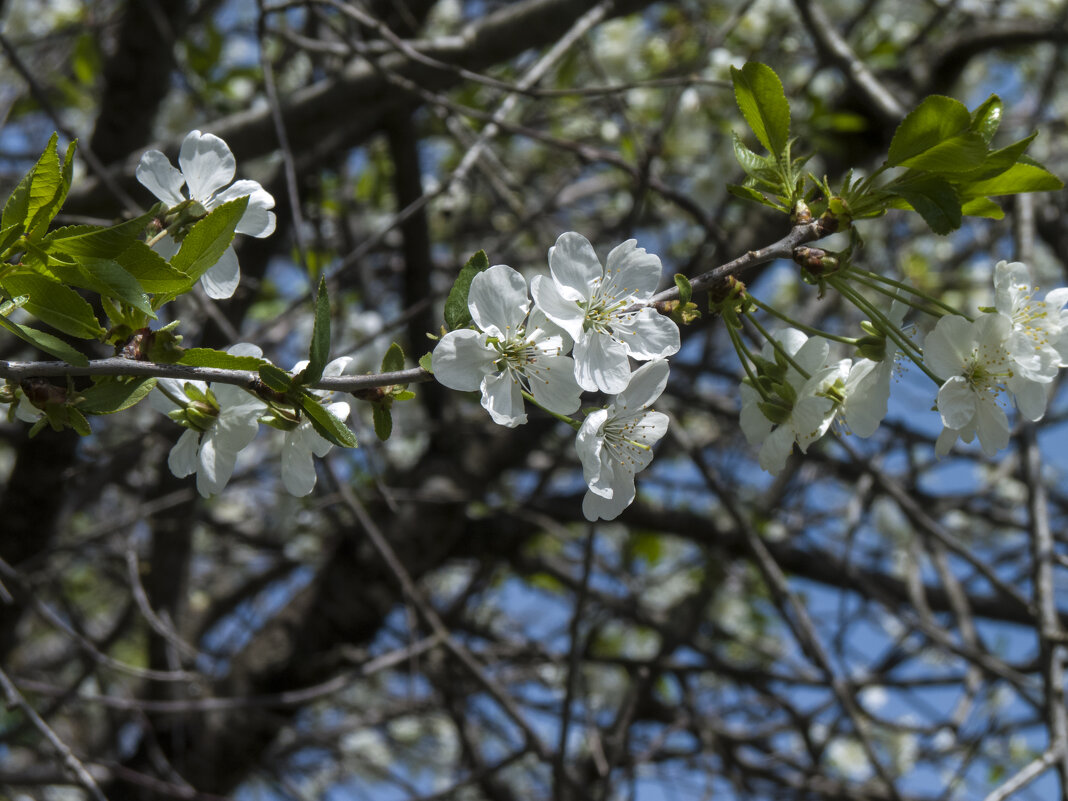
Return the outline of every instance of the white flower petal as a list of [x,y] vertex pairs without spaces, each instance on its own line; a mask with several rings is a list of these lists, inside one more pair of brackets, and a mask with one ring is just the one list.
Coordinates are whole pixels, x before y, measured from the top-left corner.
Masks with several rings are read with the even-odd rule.
[[626,347],[610,336],[591,330],[575,342],[574,355],[576,376],[579,386],[588,391],[600,391],[610,394],[618,394],[626,388],[631,374]]
[[495,423],[512,428],[527,422],[520,385],[507,371],[493,375],[488,375],[481,381],[482,405],[490,414]]
[[638,368],[630,377],[627,387],[619,393],[612,406],[615,414],[621,417],[638,415],[642,411],[649,408],[660,396],[666,387],[669,374],[669,366],[667,360],[655,360],[647,363]]
[[788,425],[780,425],[765,438],[758,455],[758,461],[761,468],[773,475],[777,475],[783,470],[792,450],[794,442],[793,432]]
[[196,471],[198,466],[198,450],[200,442],[200,433],[191,429],[186,429],[170,451],[168,459],[168,466],[174,476],[181,478],[185,477]]
[[601,453],[604,447],[603,429],[609,413],[605,408],[590,413],[585,419],[576,436],[576,450],[583,468],[583,474],[587,484],[597,481],[601,473],[602,467]]
[[974,339],[971,323],[964,317],[957,315],[948,315],[939,319],[935,327],[927,336],[924,343],[924,361],[933,372],[941,377],[957,375],[965,363],[970,359],[972,346]]
[[560,235],[554,247],[549,249],[549,265],[554,280],[560,287],[570,290],[571,299],[576,300],[590,297],[592,287],[603,279],[603,269],[591,243],[583,236],[575,232],[568,232]]
[[292,431],[286,432],[281,453],[281,469],[283,485],[290,494],[299,497],[307,495],[313,490],[316,483],[316,476],[314,462],[311,451],[306,446],[304,439],[304,424]]
[[240,270],[236,252],[231,244],[223,253],[219,260],[201,276],[201,283],[207,295],[214,299],[227,299],[233,295],[240,281]]
[[499,355],[493,348],[485,344],[485,335],[470,329],[463,329],[449,332],[439,341],[432,354],[432,367],[435,379],[444,386],[459,391],[472,391],[480,388],[483,378],[488,374],[496,371],[494,364]]
[[629,493],[621,493],[611,498],[607,498],[588,490],[584,497],[582,507],[584,518],[593,523],[599,519],[612,520],[619,516],[630,504],[635,496],[634,487],[631,483]]
[[574,361],[568,356],[539,356],[535,365],[528,366],[527,377],[531,391],[536,401],[544,407],[559,414],[568,415],[576,411],[581,403],[581,390],[574,376]]
[[276,225],[275,215],[269,211],[276,204],[273,196],[256,181],[245,179],[235,182],[224,190],[216,194],[208,207],[212,208],[248,195],[249,201],[245,211],[235,228],[235,232],[259,238],[264,238],[274,232]]
[[158,150],[148,150],[142,156],[135,171],[136,179],[159,199],[172,207],[186,201],[181,190],[186,181],[181,171],[173,167],[165,155]]
[[646,252],[644,248],[637,247],[636,240],[630,239],[617,246],[609,253],[606,263],[604,292],[623,297],[632,297],[640,302],[646,300],[654,294],[662,275],[662,265],[658,256]]
[[491,336],[506,340],[515,337],[526,317],[530,302],[528,297],[526,281],[520,273],[507,265],[495,265],[473,277],[468,297],[468,303],[472,318],[480,329]]
[[677,352],[681,345],[679,328],[675,322],[650,307],[646,307],[633,314],[628,314],[613,325],[613,331],[626,347],[630,355],[639,360],[645,360],[670,356]]
[[981,446],[984,452],[988,457],[992,457],[1008,445],[1010,437],[1008,422],[1006,412],[992,399],[988,399],[977,404],[976,414],[977,430]]
[[977,396],[963,376],[953,376],[945,382],[939,390],[937,397],[937,407],[945,426],[957,430],[961,429],[970,422],[975,415],[977,402]]
[[191,197],[203,203],[210,201],[215,192],[232,181],[236,170],[236,163],[231,151],[222,139],[212,134],[203,134],[195,129],[187,135],[181,147],[179,158],[179,163],[186,180]]
[[550,320],[567,332],[574,342],[582,336],[585,313],[575,300],[569,299],[561,295],[556,284],[548,276],[538,275],[531,280],[531,292],[538,309]]

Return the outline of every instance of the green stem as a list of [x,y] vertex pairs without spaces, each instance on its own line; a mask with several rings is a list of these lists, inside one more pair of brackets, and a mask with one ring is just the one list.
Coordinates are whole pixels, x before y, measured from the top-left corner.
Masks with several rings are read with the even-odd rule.
[[911,361],[940,387],[944,382],[927,367],[923,361],[921,349],[905,336],[901,330],[883,314],[881,310],[869,301],[838,276],[832,276],[827,279],[829,284],[864,313],[868,315],[877,325],[899,348],[906,356]]
[[885,284],[913,295],[941,309],[950,314],[968,317],[952,306],[932,297],[926,293],[900,281],[869,271],[851,265],[846,272],[858,276],[858,281],[888,296],[900,300],[917,309],[931,315],[930,310],[899,296],[897,293],[891,292],[878,284]]
[[730,338],[745,372],[750,380],[751,384],[765,402],[771,399],[761,385],[752,369],[750,362],[753,358],[739,336],[737,329],[732,325],[728,324],[726,327]]
[[751,294],[747,293],[746,297],[762,310],[795,328],[811,336],[817,336],[842,343],[849,346],[854,347],[858,344],[858,339],[830,333],[804,324],[791,318],[775,308],[760,301]]
[[745,314],[749,320],[773,347],[775,351],[783,357],[787,363],[791,366],[807,381],[811,376],[808,372],[797,363],[790,354],[786,352],[779,341],[773,338],[771,334],[766,330],[752,314],[748,310]]
[[523,397],[528,401],[549,414],[558,420],[567,424],[577,431],[581,428],[582,422],[561,414],[555,412],[538,403],[531,393],[521,389]]
[[145,242],[147,246],[151,247],[162,239],[166,235],[170,232],[168,228],[165,228]]

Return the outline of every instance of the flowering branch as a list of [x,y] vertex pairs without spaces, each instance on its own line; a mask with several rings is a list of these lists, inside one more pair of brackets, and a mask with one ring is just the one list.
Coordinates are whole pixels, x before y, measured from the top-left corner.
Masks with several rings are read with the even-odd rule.
[[[190,366],[177,364],[167,364],[114,357],[90,361],[84,367],[60,361],[46,361],[24,362],[0,360],[0,378],[16,380],[34,377],[89,376],[155,377],[229,384],[242,387],[248,387],[259,381],[259,374],[253,371]],[[312,389],[321,389],[343,392],[354,392],[379,387],[425,382],[433,380],[433,375],[419,366],[405,370],[357,376],[326,376],[308,386]]]

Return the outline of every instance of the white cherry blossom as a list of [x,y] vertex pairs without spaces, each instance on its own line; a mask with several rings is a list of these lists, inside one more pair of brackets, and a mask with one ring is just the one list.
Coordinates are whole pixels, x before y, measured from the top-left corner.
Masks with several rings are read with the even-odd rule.
[[529,392],[539,404],[555,413],[566,415],[579,409],[581,391],[575,379],[574,361],[565,354],[571,344],[567,334],[554,325],[537,308],[531,311],[526,282],[520,273],[506,265],[495,265],[476,275],[471,283],[468,299],[470,313],[478,330],[462,329],[446,333],[433,352],[432,363],[435,379],[449,388],[461,391],[481,390],[483,406],[497,424],[514,427],[527,422],[522,392]]
[[[786,329],[775,336],[783,349],[808,376],[804,375],[792,366],[787,366],[784,391],[790,398],[778,397],[774,421],[767,416],[773,409],[760,407],[768,403],[755,388],[746,383],[741,384],[742,409],[739,423],[750,445],[759,446],[758,461],[762,469],[774,475],[782,471],[796,442],[803,453],[831,427],[838,407],[828,391],[848,377],[850,361],[845,359],[828,363],[829,341],[818,337],[809,338],[797,329]],[[775,361],[775,347],[769,341],[761,354],[768,361]]]
[[[235,385],[215,383],[209,388],[205,382],[160,378],[150,397],[150,404],[157,410],[166,413],[193,408],[198,425],[190,425],[170,451],[168,465],[173,474],[179,478],[197,473],[197,491],[205,498],[221,493],[233,474],[238,454],[254,439],[259,427],[258,418],[267,408],[263,401]],[[247,343],[239,343],[227,351],[234,355],[259,357],[262,353],[258,347]]]
[[998,401],[1011,368],[1011,360],[1005,344],[1012,327],[1010,319],[1004,314],[983,314],[973,322],[957,315],[948,315],[941,318],[926,339],[924,346],[924,361],[933,372],[945,380],[937,394],[937,406],[944,428],[936,443],[936,454],[940,457],[948,453],[958,437],[969,443],[977,434],[984,453],[992,457],[1009,443],[1009,430],[1007,414]]
[[[1062,309],[1068,299],[1068,287],[1051,290],[1042,301],[1034,300],[1033,295],[1036,288],[1032,286],[1027,268],[1022,263],[1001,261],[994,267],[995,309],[1011,321],[1012,327],[1006,341],[1006,349],[1014,364],[1014,373],[1024,380],[1046,385],[1055,378],[1059,368],[1068,364],[1068,319]],[[1042,411],[1045,405],[1043,392]]]
[[666,360],[653,360],[642,366],[632,374],[630,381],[605,409],[594,411],[587,416],[577,435],[576,446],[588,490],[583,501],[583,514],[590,521],[615,519],[635,498],[634,476],[649,465],[653,457],[651,447],[667,432],[668,420],[667,415],[648,409],[666,388],[669,370]]
[[[300,497],[307,495],[313,490],[317,480],[313,456],[324,457],[332,447],[332,443],[320,436],[308,418],[305,416],[295,428],[285,431],[281,454],[281,470],[283,485],[290,494]],[[312,390],[321,400],[326,409],[343,421],[350,415],[350,404],[344,401],[327,402],[334,393],[328,390]],[[350,357],[341,357],[328,363],[323,369],[323,378],[341,376],[353,361]],[[296,375],[307,366],[308,360],[296,363],[291,372]]]
[[[871,437],[887,413],[891,380],[897,366],[900,349],[891,338],[885,337],[885,354],[881,360],[862,358],[853,363],[844,384],[840,414],[849,432],[863,438]],[[890,322],[900,330],[908,306],[898,300],[894,300],[887,315]]]
[[561,235],[548,253],[552,277],[536,276],[531,283],[531,292],[538,307],[575,340],[574,355],[576,378],[581,389],[616,394],[626,387],[630,377],[629,356],[641,361],[667,357],[677,352],[680,346],[680,334],[676,324],[649,306],[627,312],[631,306],[648,301],[655,293],[662,271],[660,258],[637,247],[635,240],[628,240],[612,249],[603,268],[589,240],[577,233],[569,232]]
[[[235,158],[224,140],[214,135],[194,130],[187,135],[180,149],[179,160],[180,169],[175,169],[160,150],[149,150],[143,154],[136,169],[136,179],[159,199],[173,207],[190,199],[198,202],[209,212],[215,207],[244,196],[249,196],[248,205],[236,228],[236,232],[263,239],[275,230],[274,199],[258,182],[246,179],[232,183],[236,169]],[[201,282],[209,298],[222,299],[232,296],[240,280],[240,272],[237,258],[232,246],[227,248],[218,262],[202,275]],[[178,243],[166,236],[157,245],[157,250],[168,260],[178,249]],[[183,195],[182,186],[187,186],[189,197]]]

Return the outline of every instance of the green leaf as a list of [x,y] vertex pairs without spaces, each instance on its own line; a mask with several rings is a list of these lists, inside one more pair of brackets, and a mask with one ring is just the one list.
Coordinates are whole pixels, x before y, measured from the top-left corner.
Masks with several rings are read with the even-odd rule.
[[138,241],[131,244],[116,257],[116,261],[139,282],[146,292],[157,294],[180,293],[191,287],[193,282],[185,275],[171,265],[143,242]]
[[[60,162],[57,152],[45,162],[48,166],[43,175],[40,169],[36,170],[31,191],[29,213],[31,222],[27,225],[28,235],[35,238],[41,236],[58,212],[66,198],[73,176],[73,158],[76,142],[72,141],[68,146],[64,159]],[[35,199],[38,195],[42,201],[35,212]]]
[[266,363],[261,365],[258,369],[261,380],[271,389],[277,392],[286,392],[293,386],[293,377],[285,371],[270,363]]
[[99,339],[106,333],[97,320],[90,305],[72,289],[58,282],[39,274],[30,272],[21,272],[6,276],[0,283],[12,296],[29,294],[29,299],[25,305],[26,310],[47,324],[71,336],[84,339]]
[[6,202],[0,220],[0,230],[18,230],[20,235],[25,229],[29,206],[29,196],[35,168],[31,168],[18,184]]
[[938,143],[921,153],[903,161],[898,165],[913,169],[941,173],[957,173],[969,171],[982,164],[987,154],[987,145],[979,134],[972,132],[966,132]]
[[388,440],[392,432],[392,419],[391,410],[388,404],[384,403],[374,403],[372,406],[372,414],[375,433],[379,440],[384,441]]
[[[971,124],[971,116],[964,104],[954,99],[938,95],[926,97],[918,107],[908,114],[898,127],[891,142],[887,163],[891,166],[903,165],[907,161],[918,158],[940,144],[965,132]],[[982,137],[974,135],[980,142]]]
[[992,140],[1000,124],[1003,110],[1003,103],[997,95],[993,94],[972,112],[970,129],[980,135],[988,146]]
[[50,334],[30,327],[17,324],[0,315],[0,326],[21,339],[36,347],[40,350],[70,364],[83,367],[89,364],[87,357],[65,342]]
[[985,197],[975,198],[964,203],[961,210],[963,215],[987,218],[992,219],[1002,219],[1004,216],[1004,211],[998,204]]
[[300,383],[309,384],[319,381],[329,358],[330,342],[330,308],[329,297],[325,277],[321,277],[317,293],[313,331],[309,351],[308,364],[298,377]]
[[679,302],[680,306],[684,306],[691,301],[692,293],[692,287],[687,277],[679,272],[674,275],[674,281],[679,290]]
[[117,413],[135,405],[147,396],[157,383],[157,378],[127,377],[108,377],[97,378],[93,386],[80,392],[84,400],[78,404],[78,409],[84,413],[100,415]]
[[488,257],[484,250],[479,250],[468,261],[461,270],[447,297],[444,312],[446,324],[451,331],[468,326],[472,320],[468,305],[468,297],[471,282],[476,274],[488,269],[489,265]]
[[235,229],[247,207],[249,196],[243,196],[218,207],[205,217],[194,224],[182,242],[180,250],[170,260],[171,265],[187,275],[190,280],[190,287],[209,269],[214,266],[233,240]]
[[40,211],[48,208],[56,197],[61,185],[61,167],[57,150],[58,134],[53,133],[44,151],[32,170],[33,175],[29,188],[25,220],[27,233],[38,224]]
[[343,422],[320,403],[317,397],[303,391],[300,398],[300,405],[315,429],[323,438],[332,443],[341,447],[354,448],[358,445],[355,435]]
[[758,62],[747,62],[741,70],[731,67],[731,74],[737,104],[742,114],[759,141],[767,150],[778,158],[783,156],[789,139],[790,119],[789,105],[779,78],[771,68]]
[[1004,172],[990,179],[969,184],[963,188],[967,197],[1009,195],[1030,192],[1059,190],[1064,187],[1063,181],[1042,167],[1020,162]]
[[103,258],[84,258],[81,264],[58,261],[54,258],[49,260],[47,269],[65,284],[92,290],[102,296],[124,302],[143,312],[153,319],[157,317],[152,309],[148,297],[136,279],[131,275],[115,260]]
[[233,355],[226,352],[209,348],[188,348],[183,353],[176,363],[182,365],[220,369],[258,371],[263,367],[269,365],[267,361],[258,357]]
[[76,257],[116,258],[135,243],[145,244],[138,238],[143,234],[148,223],[155,215],[155,209],[139,217],[106,228],[89,225],[79,225],[62,227],[49,232],[39,243],[41,248],[50,252],[60,252]]
[[920,214],[935,233],[944,235],[960,227],[962,219],[961,203],[954,189],[945,179],[935,176],[918,176],[887,187],[887,189],[905,200],[914,210]]
[[771,200],[761,193],[749,187],[741,185],[726,184],[727,191],[739,198],[755,202],[780,211],[784,210],[778,204]]
[[965,184],[989,179],[998,176],[1019,162],[1027,148],[1037,135],[1036,132],[1023,139],[996,151],[989,152],[981,163],[976,167],[963,173],[950,176],[951,180],[960,188]]
[[733,150],[737,161],[748,176],[758,179],[776,183],[777,174],[775,170],[774,161],[771,156],[761,156],[755,153],[746,146],[736,132],[732,131]]
[[433,373],[432,366],[432,352],[428,352],[419,358],[418,365],[428,373]]
[[407,401],[416,398],[416,393],[410,390],[402,390],[391,393],[391,396],[394,401]]
[[405,356],[402,348],[398,343],[394,342],[387,351],[382,360],[381,369],[382,372],[396,372],[404,369]]

